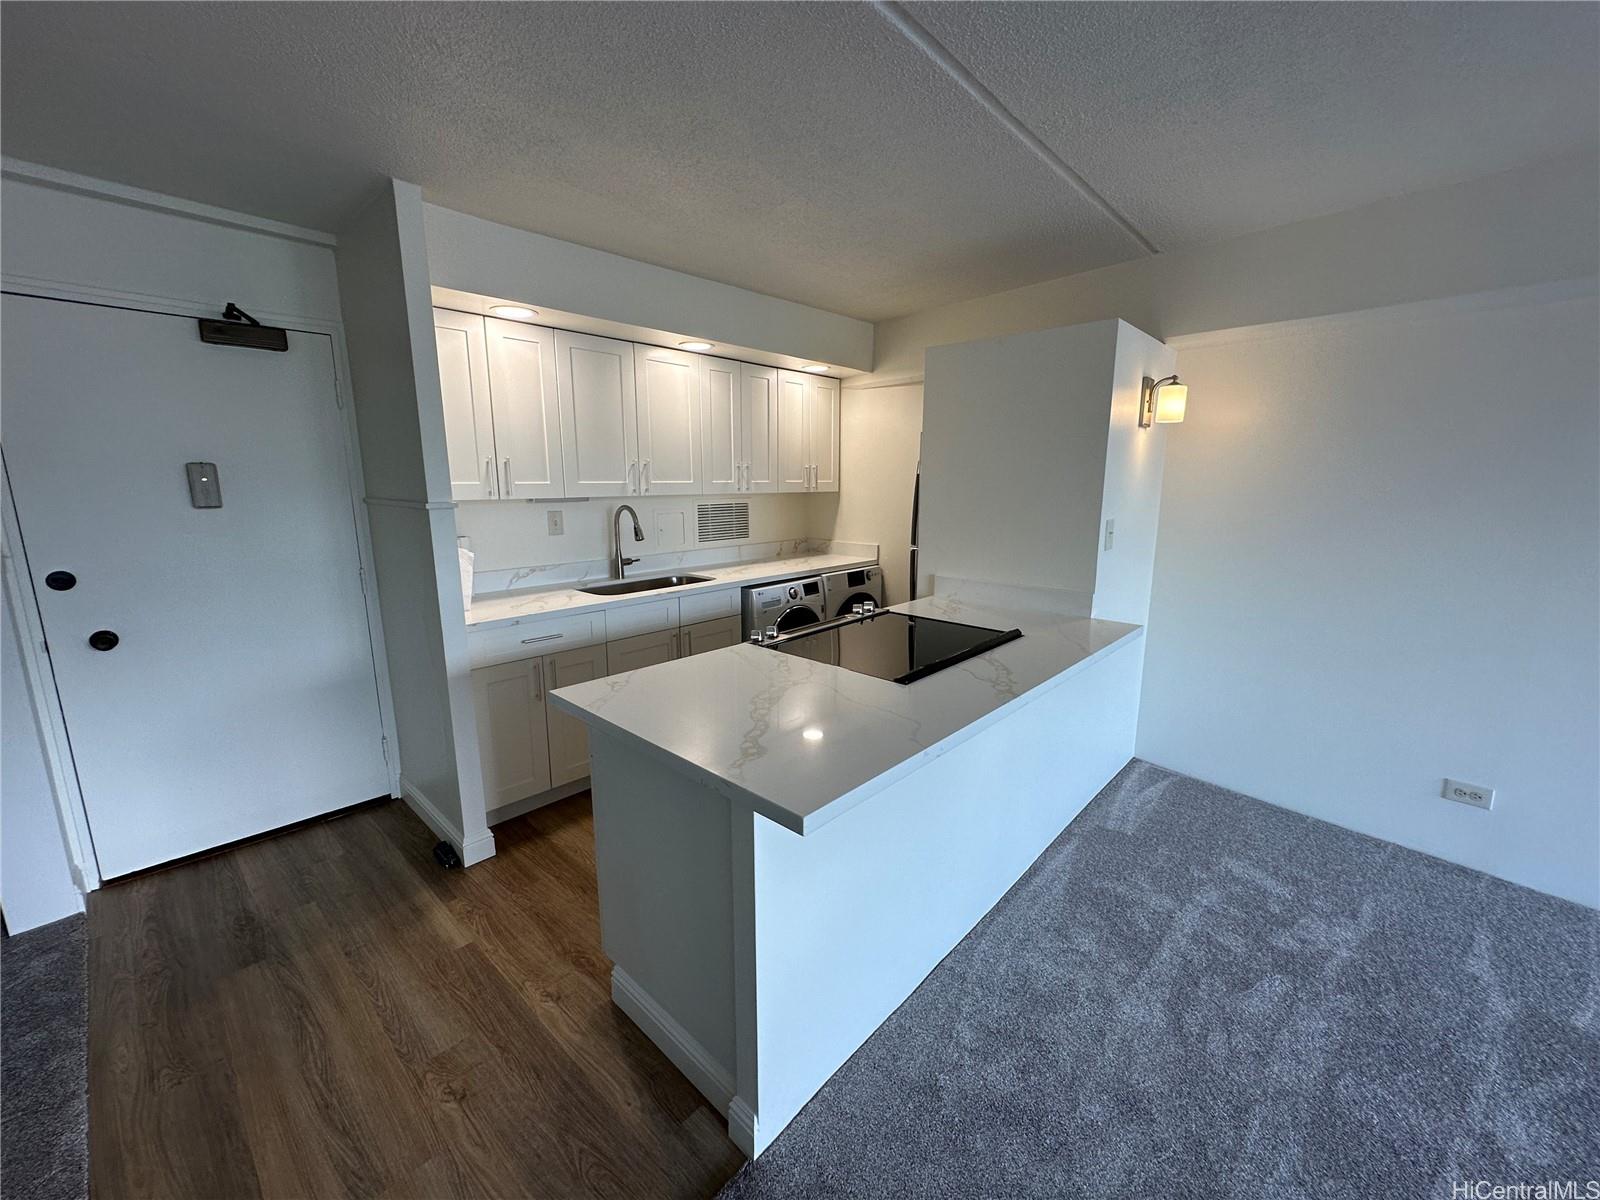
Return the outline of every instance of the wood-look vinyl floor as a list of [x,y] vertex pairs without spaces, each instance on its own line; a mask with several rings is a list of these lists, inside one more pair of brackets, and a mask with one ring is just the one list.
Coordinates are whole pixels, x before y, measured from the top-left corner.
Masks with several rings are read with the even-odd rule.
[[710,1197],[743,1162],[717,1113],[609,999],[609,965],[600,948],[590,802],[586,793],[496,827],[497,857],[468,870],[443,871],[432,862],[433,835],[399,801],[375,806],[102,889],[90,897],[90,1145],[92,1194],[99,1200],[127,1197],[269,1198],[332,1197],[439,1200],[455,1197]]

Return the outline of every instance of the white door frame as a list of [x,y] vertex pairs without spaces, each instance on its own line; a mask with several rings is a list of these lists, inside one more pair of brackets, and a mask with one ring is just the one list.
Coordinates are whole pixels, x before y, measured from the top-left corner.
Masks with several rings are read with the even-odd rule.
[[[383,747],[391,797],[400,795],[398,746],[368,520],[347,350],[342,323],[296,314],[257,310],[252,313],[261,323],[328,337],[334,360],[336,403],[342,414],[346,457],[346,481],[362,576],[363,594],[382,727]],[[65,734],[66,723],[47,657],[43,657],[43,626],[32,577],[25,561],[12,560],[18,568],[16,588],[8,590],[7,601],[16,603],[22,631],[24,667],[35,712],[49,715],[45,743],[50,774],[58,789],[56,798],[66,828],[78,834],[76,846],[69,837],[68,853],[86,891],[100,887],[99,866],[93,854],[87,815]],[[192,319],[221,316],[214,301],[155,296],[0,274],[0,292]],[[4,531],[7,547],[21,545],[7,477]]]

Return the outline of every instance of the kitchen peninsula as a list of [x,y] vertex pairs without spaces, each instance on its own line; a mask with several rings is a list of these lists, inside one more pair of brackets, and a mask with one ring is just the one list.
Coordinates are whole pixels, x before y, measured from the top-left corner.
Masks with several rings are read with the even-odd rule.
[[762,645],[744,644],[553,691],[554,705],[585,722],[589,730],[601,917],[615,1000],[729,1118],[730,1134],[747,1154],[759,1154],[829,1077],[984,914],[1132,754],[1143,650],[1141,626],[957,597],[915,600],[890,611],[1023,634],[908,685]]

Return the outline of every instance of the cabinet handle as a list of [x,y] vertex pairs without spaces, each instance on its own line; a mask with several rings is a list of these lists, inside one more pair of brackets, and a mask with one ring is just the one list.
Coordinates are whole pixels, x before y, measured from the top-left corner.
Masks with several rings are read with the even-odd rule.
[[542,701],[543,697],[542,672],[542,664],[536,661],[533,665],[534,693],[533,698],[536,701]]
[[487,495],[492,496],[498,494],[493,476],[492,458],[486,458],[481,479]]
[[636,462],[630,461],[628,469],[627,488],[628,494],[634,494],[636,489],[635,480]]
[[513,487],[511,481],[511,461],[509,457],[503,460],[504,469],[503,486],[502,496],[509,497],[513,494]]
[[648,493],[650,484],[650,460],[643,460],[640,471],[641,493]]
[[564,634],[556,632],[522,639],[521,644],[525,645],[563,638]]

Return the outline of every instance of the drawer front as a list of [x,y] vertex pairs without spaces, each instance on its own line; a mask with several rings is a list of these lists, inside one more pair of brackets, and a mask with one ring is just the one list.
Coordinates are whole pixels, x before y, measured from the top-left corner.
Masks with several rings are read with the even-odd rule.
[[682,624],[687,625],[721,617],[738,615],[740,611],[741,588],[736,587],[726,589],[686,595],[679,598]]
[[608,610],[606,614],[606,635],[611,640],[667,629],[675,629],[679,624],[679,597],[670,597]]
[[563,650],[603,643],[607,636],[607,623],[603,611],[569,616],[526,620],[514,625],[484,630],[468,630],[469,659],[473,668],[536,657]]

